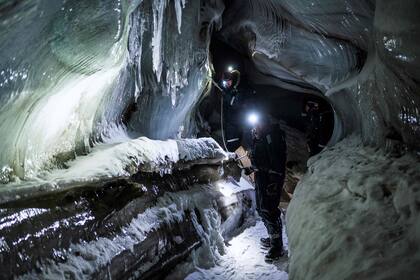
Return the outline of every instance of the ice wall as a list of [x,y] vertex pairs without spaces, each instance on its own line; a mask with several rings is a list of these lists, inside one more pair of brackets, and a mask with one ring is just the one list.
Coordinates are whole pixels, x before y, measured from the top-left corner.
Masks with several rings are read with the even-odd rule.
[[[362,49],[366,44],[362,38],[366,38],[370,30],[372,10],[368,2],[361,4],[357,1],[233,1],[226,11],[221,36],[227,42],[251,57],[257,69],[268,76],[273,76],[289,83],[289,86],[300,86],[302,90],[307,87],[314,87],[323,91],[346,79],[357,70]],[[344,29],[347,33],[340,36],[334,36]]]
[[[188,117],[197,104],[202,93],[208,82],[209,73],[208,48],[210,37],[210,32],[220,27],[221,13],[224,7],[222,1],[177,1],[174,6],[168,6],[168,2],[163,1],[150,5],[144,4],[133,14],[136,24],[141,25],[143,33],[133,32],[130,37],[130,47],[134,54],[143,54],[135,59],[139,60],[136,66],[140,79],[139,83],[143,94],[140,94],[136,102],[136,108],[129,123],[129,127],[153,138],[163,139],[180,135],[189,135],[194,128],[192,120]],[[162,100],[162,91],[167,96]],[[162,26],[156,30],[156,26]],[[137,40],[140,36],[143,40]],[[181,12],[183,16],[181,21]]]
[[34,178],[43,170],[63,166],[64,162],[78,155],[87,153],[98,141],[117,142],[132,136],[143,135],[162,138],[174,137],[183,126],[185,135],[191,132],[193,128],[188,117],[204,88],[208,71],[207,49],[210,29],[216,26],[223,4],[218,1],[151,0],[81,1],[68,0],[58,1],[37,0],[33,1],[1,1],[0,6],[0,156],[0,181],[5,184],[11,180]]
[[420,43],[420,21],[418,17],[418,12],[420,5],[419,1],[406,1],[402,3],[395,1],[377,2],[374,19],[374,28],[369,43],[368,58],[359,75],[325,93],[335,105],[341,117],[345,136],[354,132],[361,133],[365,143],[384,145],[391,141],[403,142],[410,148],[418,149],[420,145],[419,139],[420,133],[420,119],[419,70],[420,64],[418,47]]

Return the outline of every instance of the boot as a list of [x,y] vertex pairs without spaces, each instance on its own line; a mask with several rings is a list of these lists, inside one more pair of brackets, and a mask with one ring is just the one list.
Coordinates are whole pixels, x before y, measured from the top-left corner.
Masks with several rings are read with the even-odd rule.
[[260,240],[260,244],[263,249],[269,249],[271,246],[270,238],[266,237],[268,238],[261,238]]
[[271,239],[271,246],[265,257],[265,261],[268,263],[271,263],[277,260],[281,257],[284,256],[285,253],[283,249],[283,246],[281,238]]

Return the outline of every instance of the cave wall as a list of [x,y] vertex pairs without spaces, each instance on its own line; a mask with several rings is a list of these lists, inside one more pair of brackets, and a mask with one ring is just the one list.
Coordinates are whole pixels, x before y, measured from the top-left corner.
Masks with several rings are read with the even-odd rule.
[[419,85],[419,65],[418,54],[420,23],[417,12],[420,7],[418,1],[406,1],[402,3],[394,1],[377,2],[374,19],[374,27],[369,45],[368,58],[360,74],[339,86],[330,90],[326,94],[334,103],[343,123],[345,136],[357,131],[361,134],[365,142],[375,145],[385,145],[387,141],[398,141],[403,142],[411,148],[418,149],[420,144],[418,140],[420,129],[419,108],[420,104]]
[[0,154],[0,177],[2,183],[37,177],[44,170],[63,166],[66,161],[89,152],[92,147],[101,142],[111,143],[125,141],[130,137],[147,136],[155,138],[175,137],[179,133],[190,137],[194,132],[194,127],[189,118],[200,95],[204,91],[209,70],[207,52],[210,31],[217,27],[223,7],[222,1],[215,0],[191,1],[176,0],[166,1],[63,1],[51,3],[45,0],[32,1],[1,1],[0,6],[0,92],[0,132],[2,144]]

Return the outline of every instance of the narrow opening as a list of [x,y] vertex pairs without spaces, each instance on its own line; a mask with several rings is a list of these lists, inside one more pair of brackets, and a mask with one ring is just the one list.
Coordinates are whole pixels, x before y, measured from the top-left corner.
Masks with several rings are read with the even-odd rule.
[[[252,128],[249,123],[249,116],[254,113],[268,114],[272,120],[281,124],[282,128],[292,131],[298,131],[306,144],[305,148],[310,156],[317,154],[326,146],[332,135],[334,127],[334,111],[328,101],[319,94],[314,94],[289,90],[263,81],[259,82],[253,75],[257,71],[251,60],[214,36],[209,49],[214,69],[214,89],[202,102],[200,106],[201,125],[200,136],[210,136],[214,138],[231,152],[235,151],[240,147],[248,148],[250,144],[250,132]],[[237,92],[229,94],[231,89],[234,85],[230,85],[226,83],[238,83],[236,87]],[[236,75],[230,75],[234,70]]]

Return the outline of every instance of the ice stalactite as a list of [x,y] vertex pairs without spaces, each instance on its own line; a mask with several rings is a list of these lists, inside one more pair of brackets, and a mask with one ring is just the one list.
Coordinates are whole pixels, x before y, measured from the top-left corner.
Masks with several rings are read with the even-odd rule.
[[182,9],[185,8],[186,0],[175,0],[174,2],[176,14],[178,28],[178,32],[181,33],[182,17]]
[[153,35],[152,39],[153,57],[153,69],[156,75],[157,81],[159,83],[161,79],[162,69],[162,46],[163,42],[162,37],[164,17],[164,13],[167,5],[167,0],[162,0],[158,1],[153,1]]
[[[141,72],[143,84],[142,90],[145,94],[139,96],[137,102],[138,110],[134,111],[128,125],[134,131],[139,131],[145,135],[154,138],[163,139],[180,135],[191,135],[194,131],[194,125],[190,116],[196,106],[203,91],[207,85],[210,68],[207,54],[208,46],[210,41],[209,30],[219,26],[221,13],[223,6],[222,1],[186,2],[181,1],[170,5],[157,2],[155,6],[144,3],[134,14],[134,18],[141,18],[150,13],[151,19],[145,21],[143,38],[152,38],[153,46],[152,51],[146,39],[141,45],[143,57],[141,68]],[[137,41],[136,37],[130,37],[128,41]],[[162,19],[162,30],[158,28]],[[182,22],[177,19],[182,14]],[[146,58],[150,56],[154,59],[150,61]],[[184,20],[188,18],[188,25]]]

